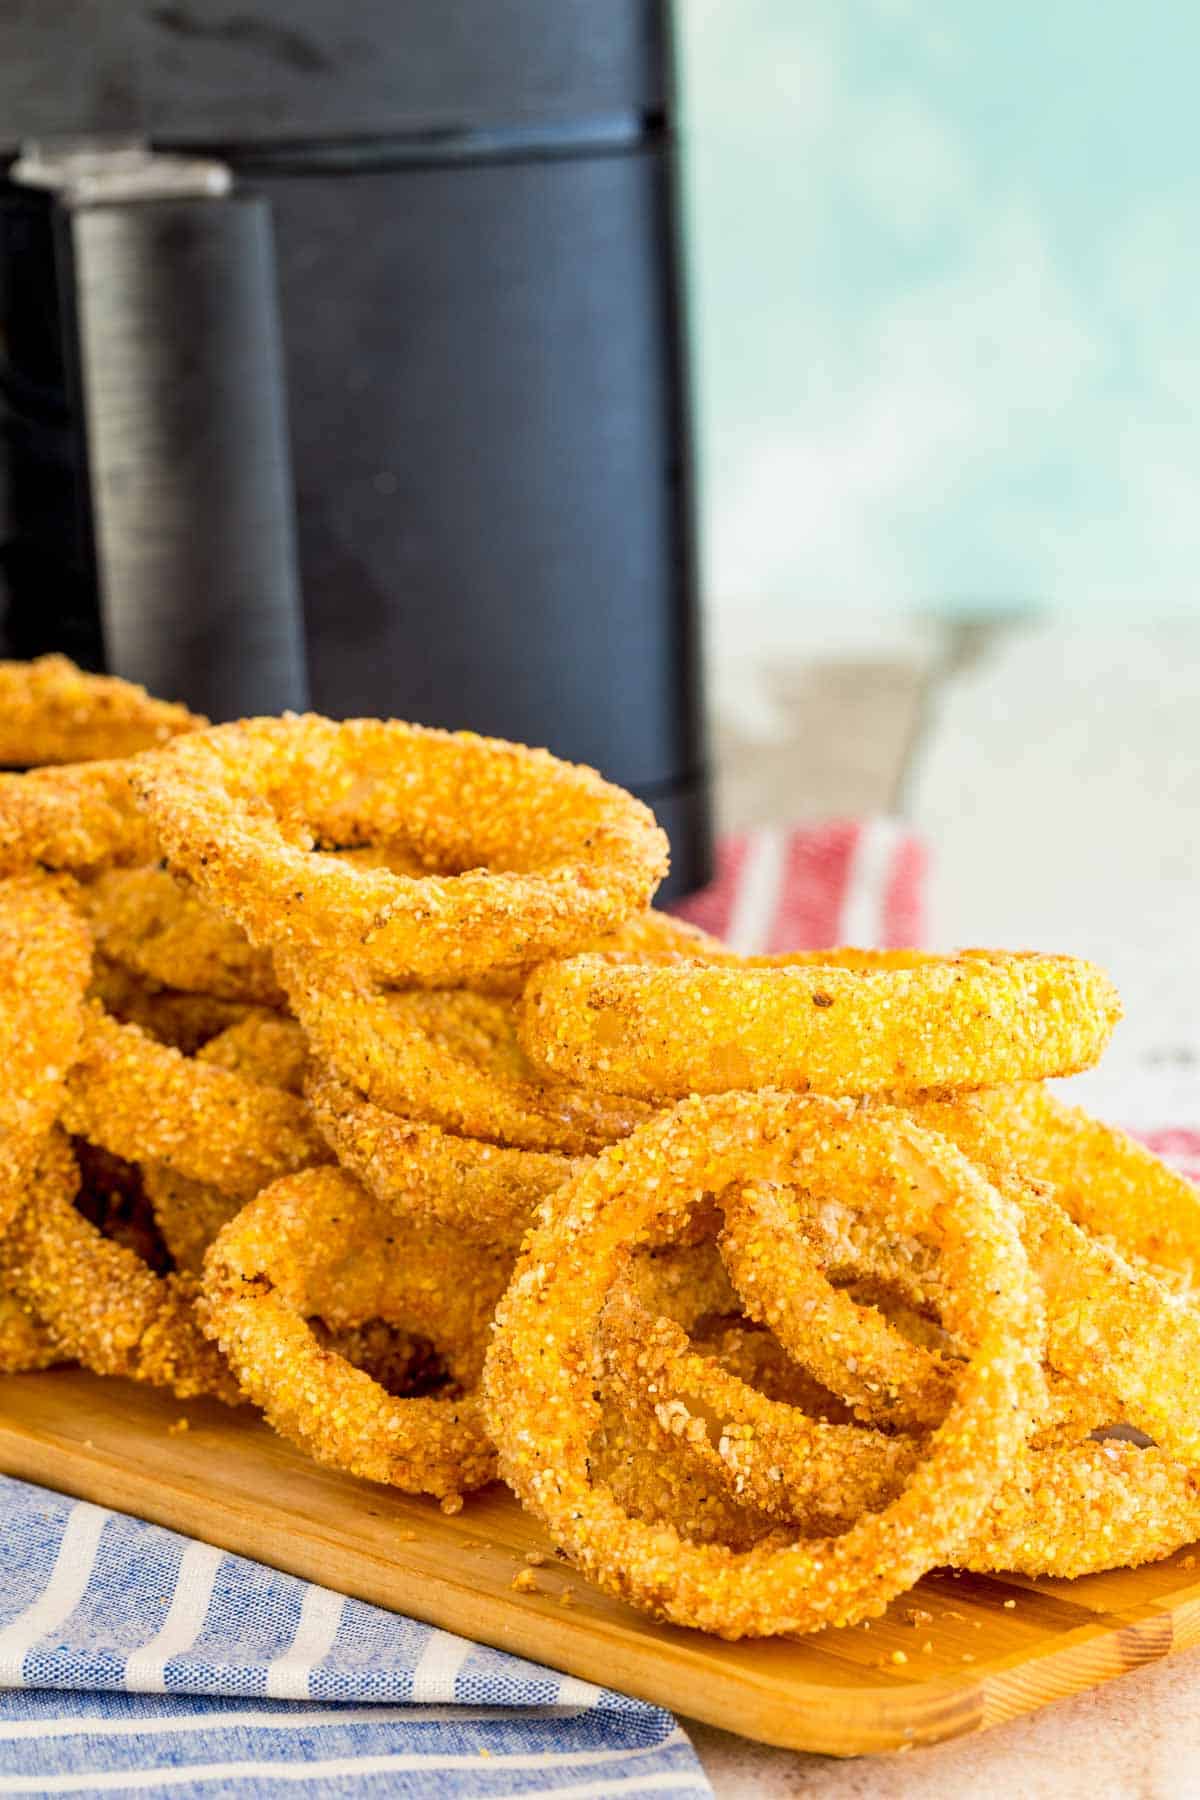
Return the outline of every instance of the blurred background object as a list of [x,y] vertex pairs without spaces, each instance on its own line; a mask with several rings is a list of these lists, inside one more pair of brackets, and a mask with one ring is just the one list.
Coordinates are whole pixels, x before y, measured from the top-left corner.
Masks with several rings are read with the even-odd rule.
[[515,737],[597,765],[651,802],[674,840],[674,892],[699,884],[709,871],[708,791],[700,687],[688,400],[681,325],[668,16],[657,0],[457,0],[340,6],[329,0],[129,5],[53,0],[36,9],[1,0],[0,126],[11,162],[0,200],[0,323],[5,347],[3,556],[9,648],[20,654],[62,648],[221,716],[311,703],[332,715],[379,712]]
[[[308,684],[313,703],[333,713],[378,708],[550,742],[644,792],[673,830],[681,887],[707,869],[707,760],[699,700],[696,590],[702,591],[718,735],[719,811],[733,825],[899,803],[941,680],[1039,620],[1120,625],[1200,611],[1198,512],[1192,499],[1193,297],[1200,283],[1190,91],[1200,16],[1175,0],[1101,13],[1077,0],[1034,11],[943,0],[675,0],[704,548],[697,575],[673,169],[676,131],[667,9],[651,0],[403,0],[336,9],[331,0],[102,4],[97,0],[1,1],[0,117],[11,143],[67,129],[126,134],[223,164],[243,202],[269,206],[277,266]],[[33,545],[5,525],[7,580],[31,598],[9,608],[10,644],[41,648],[50,614],[97,654],[90,548],[103,521],[63,507],[51,481]],[[17,338],[60,356],[57,316],[36,299],[58,268],[50,233],[13,254],[17,186],[4,189],[0,300],[9,347],[6,453],[29,441],[11,376]],[[54,431],[34,435],[35,479],[71,475],[68,369],[59,369]],[[237,614],[242,641],[287,643],[287,579]],[[224,636],[237,670],[292,667],[282,650],[266,659]],[[218,569],[246,538],[193,531]],[[222,587],[192,557],[193,613]],[[198,669],[207,658],[161,634],[180,662]]]
[[706,582],[717,648],[743,658],[808,647],[852,612],[879,617],[1048,610],[1090,615],[1194,612],[1200,604],[1200,511],[1194,503],[1194,417],[1200,393],[1194,302],[1200,280],[1193,91],[1200,13],[1176,0],[1100,10],[1080,0],[1033,8],[998,7],[983,0],[688,0],[679,7],[708,547]]
[[[1171,841],[1182,892],[1200,862],[1180,868],[1189,823],[1178,807],[1185,718],[1156,702],[1151,622],[1176,620],[1181,663],[1171,680],[1187,688],[1196,646],[1185,621],[1200,614],[1200,532],[1193,419],[1200,396],[1195,304],[1200,278],[1192,75],[1200,45],[1200,13],[1176,0],[1150,0],[1135,11],[1064,0],[1039,8],[996,7],[983,0],[687,0],[677,8],[697,381],[706,600],[720,816],[736,825],[905,806],[923,824],[925,751],[949,772],[969,729],[989,743],[988,808],[968,849],[941,806],[929,819],[943,863],[959,857],[996,899],[1019,879],[1019,847],[1057,843],[1047,799],[1077,788],[1076,837],[1102,828],[1113,864],[1121,855],[1098,775],[1101,748]],[[950,933],[984,931],[967,909],[942,922]],[[1107,897],[1131,903],[1129,861]],[[954,746],[938,738],[941,719],[954,722]],[[1025,671],[1041,669],[1036,703]],[[1200,712],[1191,753],[1200,762]]]

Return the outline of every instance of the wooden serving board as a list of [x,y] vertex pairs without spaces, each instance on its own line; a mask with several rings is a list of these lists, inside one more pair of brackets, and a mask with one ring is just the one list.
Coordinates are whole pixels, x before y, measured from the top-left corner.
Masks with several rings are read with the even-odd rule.
[[[536,1572],[537,1592],[515,1592],[511,1582],[531,1549],[550,1550],[538,1526],[498,1487],[467,1501],[460,1514],[318,1467],[276,1436],[249,1411],[231,1412],[215,1403],[181,1403],[155,1390],[66,1370],[0,1378],[0,1470],[151,1520],[346,1593],[771,1744],[848,1756],[941,1740],[1013,1718],[1200,1641],[1200,1558],[1183,1554],[1164,1564],[1069,1582],[934,1575],[870,1625],[797,1639],[734,1643],[657,1625],[593,1590],[552,1554]],[[186,1433],[168,1429],[183,1416],[190,1421]]]

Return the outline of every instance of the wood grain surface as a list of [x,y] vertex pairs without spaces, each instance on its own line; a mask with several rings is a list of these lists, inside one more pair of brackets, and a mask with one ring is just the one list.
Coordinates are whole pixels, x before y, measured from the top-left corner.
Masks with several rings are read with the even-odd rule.
[[[214,1403],[179,1403],[158,1391],[69,1370],[0,1378],[0,1469],[139,1516],[338,1590],[771,1744],[845,1756],[943,1740],[1025,1713],[1200,1641],[1200,1569],[1188,1554],[1147,1569],[1066,1582],[933,1575],[871,1625],[798,1639],[734,1644],[655,1624],[590,1588],[553,1552],[537,1526],[500,1487],[468,1500],[460,1514],[318,1467],[268,1430],[250,1411],[230,1412]],[[531,1549],[548,1553],[531,1594],[511,1586]]]

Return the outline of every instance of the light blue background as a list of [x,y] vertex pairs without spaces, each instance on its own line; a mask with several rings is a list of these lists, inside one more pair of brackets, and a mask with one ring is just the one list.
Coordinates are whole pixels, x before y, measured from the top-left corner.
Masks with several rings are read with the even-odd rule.
[[709,602],[744,635],[778,641],[798,610],[1030,607],[1169,613],[1194,609],[1200,596],[1200,516],[1196,488],[1200,407],[1198,95],[1200,10],[1193,0],[955,0],[678,0]]

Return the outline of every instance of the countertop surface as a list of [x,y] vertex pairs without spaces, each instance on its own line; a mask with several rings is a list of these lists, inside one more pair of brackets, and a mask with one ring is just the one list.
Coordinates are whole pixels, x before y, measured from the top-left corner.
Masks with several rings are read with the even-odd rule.
[[[1127,1013],[1103,1066],[1072,1084],[1073,1096],[1114,1122],[1137,1127],[1200,1126],[1200,624],[1183,622],[1135,630],[1019,622],[995,626],[913,627],[911,634],[845,649],[832,640],[793,665],[721,672],[715,684],[720,808],[726,828],[859,812],[896,812],[925,836],[931,852],[928,941],[935,947],[974,944],[1070,951],[1094,957],[1115,975]],[[685,1720],[720,1800],[769,1800],[798,1793],[833,1800],[1010,1800],[1176,1800],[1200,1793],[1200,1652],[1191,1652],[986,1733],[909,1754],[844,1762],[774,1750]]]

